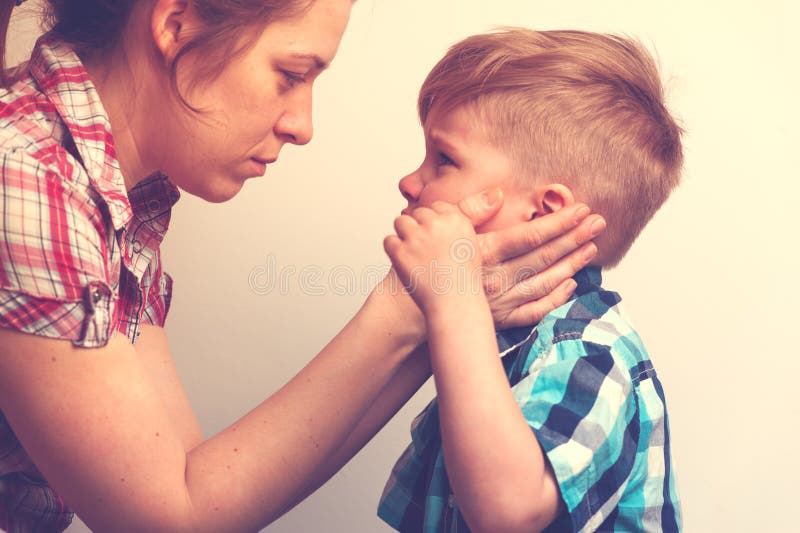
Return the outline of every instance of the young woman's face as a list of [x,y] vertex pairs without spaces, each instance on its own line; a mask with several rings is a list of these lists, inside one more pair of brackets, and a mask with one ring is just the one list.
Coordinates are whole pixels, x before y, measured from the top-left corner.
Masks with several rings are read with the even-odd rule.
[[[201,84],[185,95],[188,102],[204,112],[197,116],[186,111],[176,112],[178,125],[164,124],[164,133],[177,138],[163,139],[161,159],[159,166],[178,186],[190,193],[211,201],[220,202],[231,198],[239,191],[246,179],[263,175],[268,165],[276,160],[283,145],[289,143],[300,145],[308,143],[312,136],[312,85],[316,78],[334,58],[350,15],[353,0],[315,0],[309,9],[298,16],[270,23],[248,51],[232,60],[219,77],[208,83]],[[187,57],[187,65],[198,59]]]

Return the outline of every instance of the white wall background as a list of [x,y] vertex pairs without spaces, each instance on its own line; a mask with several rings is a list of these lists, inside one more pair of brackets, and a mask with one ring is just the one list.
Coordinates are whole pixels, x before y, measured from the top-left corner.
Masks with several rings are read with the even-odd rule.
[[[670,409],[675,461],[687,532],[800,532],[796,509],[800,434],[798,321],[800,314],[797,201],[800,194],[798,144],[798,6],[788,0],[639,1],[617,0],[493,0],[359,0],[334,67],[319,80],[315,105],[316,140],[305,148],[289,147],[265,178],[248,183],[240,196],[224,205],[211,205],[185,195],[178,205],[164,250],[166,264],[176,280],[174,302],[168,324],[173,353],[205,432],[210,436],[253,407],[298,371],[339,329],[357,309],[368,289],[360,284],[342,296],[333,285],[347,279],[342,267],[356,273],[387,264],[380,244],[402,202],[395,181],[419,162],[424,148],[415,113],[415,93],[428,70],[454,40],[499,25],[522,25],[542,29],[572,28],[625,33],[638,37],[657,51],[669,89],[671,107],[686,125],[684,184],[652,222],[621,267],[607,275],[607,285],[620,291],[652,354],[666,388]],[[429,384],[337,478],[267,530],[278,533],[314,531],[347,532],[389,531],[375,516],[375,505],[393,461],[407,443],[409,422],[433,394]],[[37,6],[32,2],[16,13],[11,35],[11,60],[22,58],[35,39],[35,21],[24,12]],[[249,276],[271,260],[290,277],[286,290],[259,291],[252,288]],[[310,294],[299,285],[299,271],[320,268],[322,294]],[[70,531],[84,531],[78,523]]]

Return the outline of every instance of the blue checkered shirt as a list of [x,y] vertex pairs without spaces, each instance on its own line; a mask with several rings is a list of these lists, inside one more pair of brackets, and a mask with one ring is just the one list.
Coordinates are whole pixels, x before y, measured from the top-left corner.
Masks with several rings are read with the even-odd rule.
[[[566,509],[545,531],[664,532],[681,531],[681,514],[672,465],[667,413],[663,389],[641,341],[619,307],[620,295],[601,289],[600,269],[588,267],[575,276],[578,286],[571,300],[546,316],[537,326],[501,331],[496,334],[502,361],[517,403],[552,465]],[[438,406],[435,398],[412,423],[412,442],[395,465],[381,498],[377,515],[400,532],[468,532],[447,478],[439,428]]]

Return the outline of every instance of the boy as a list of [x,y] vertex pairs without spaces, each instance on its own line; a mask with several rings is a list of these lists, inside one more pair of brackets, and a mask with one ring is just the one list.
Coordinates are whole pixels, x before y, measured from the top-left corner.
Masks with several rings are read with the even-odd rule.
[[[654,62],[640,45],[619,37],[571,31],[540,32],[512,29],[468,38],[452,48],[427,77],[418,99],[426,140],[426,157],[419,169],[401,180],[400,189],[410,205],[395,222],[396,235],[385,238],[385,249],[399,275],[426,317],[430,358],[438,396],[412,424],[412,442],[395,467],[381,499],[378,515],[399,531],[680,531],[681,519],[671,462],[668,423],[663,390],[643,345],[619,309],[620,296],[600,288],[600,268],[615,266],[678,182],[682,159],[680,130],[663,105],[662,89]],[[574,277],[577,287],[571,301],[547,315],[536,327],[495,332],[478,272],[475,235],[561,209],[580,200],[607,219],[607,229],[597,240],[597,260]],[[491,186],[500,186],[505,199],[501,213],[476,231],[449,203]]]

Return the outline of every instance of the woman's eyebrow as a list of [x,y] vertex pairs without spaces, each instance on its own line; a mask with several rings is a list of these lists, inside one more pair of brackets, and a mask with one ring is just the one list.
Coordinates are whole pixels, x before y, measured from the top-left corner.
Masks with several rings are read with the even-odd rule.
[[304,60],[309,60],[313,62],[318,70],[323,70],[328,67],[328,63],[316,54],[310,53],[294,52],[290,54],[291,59]]

